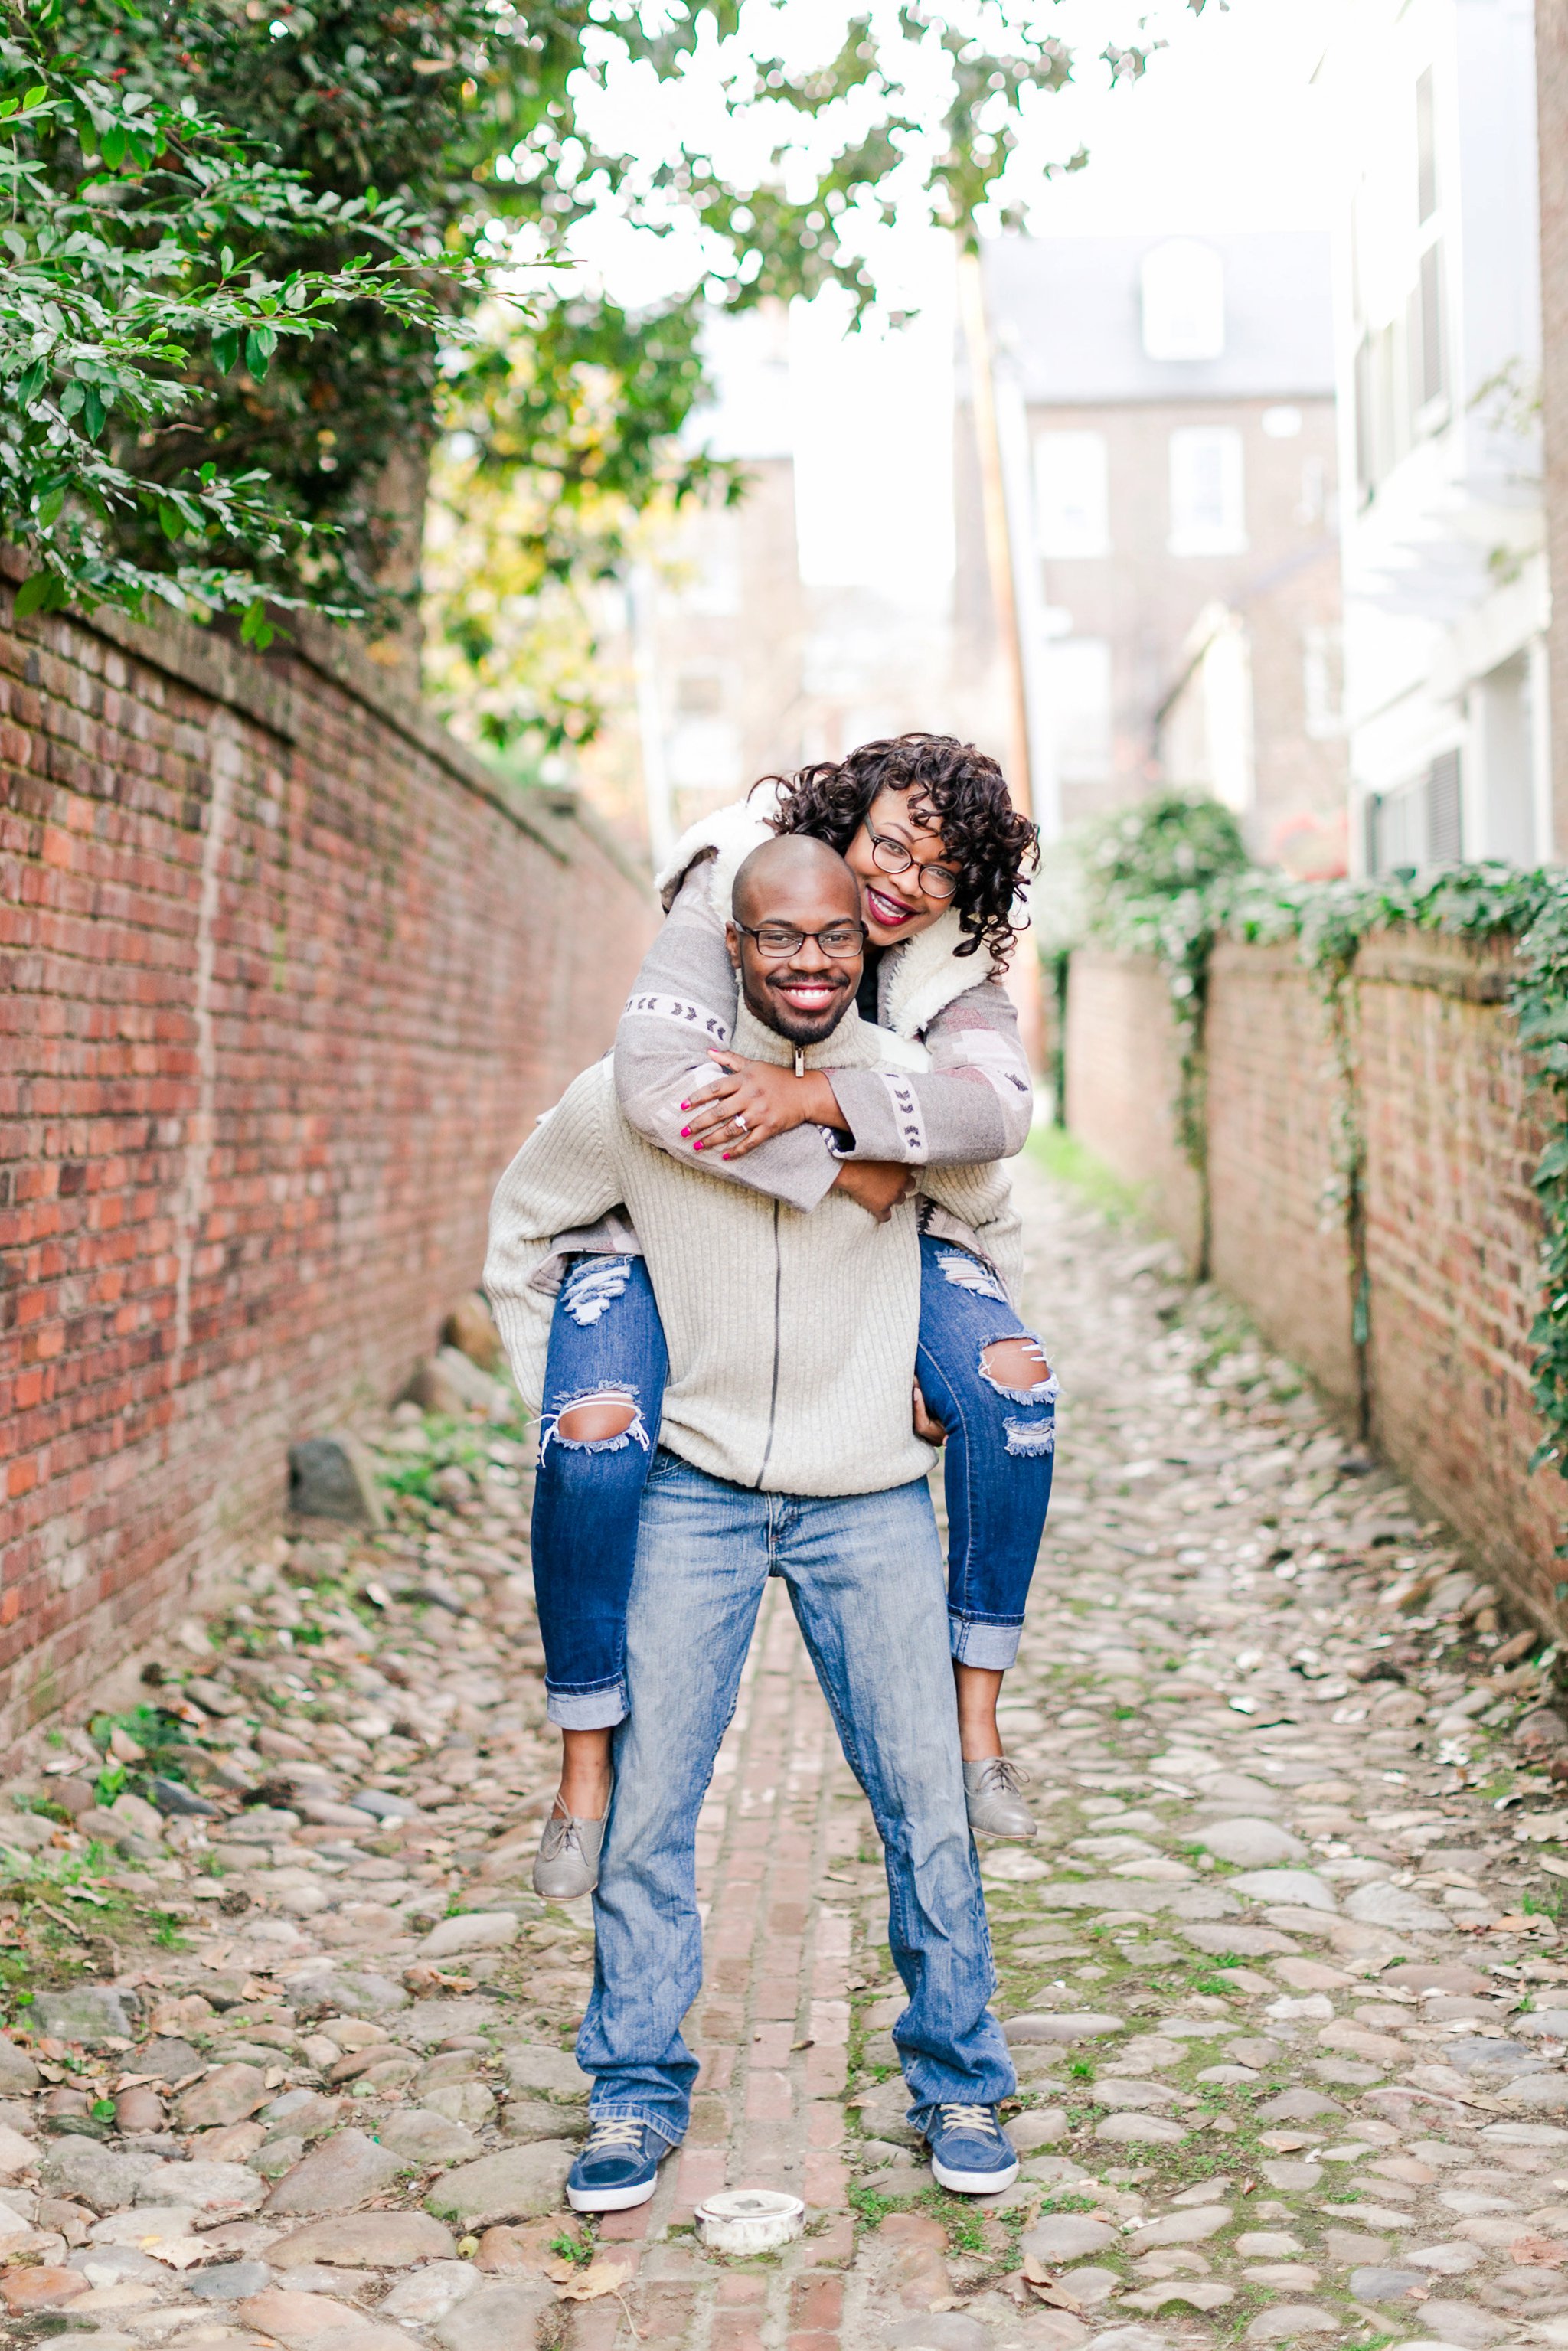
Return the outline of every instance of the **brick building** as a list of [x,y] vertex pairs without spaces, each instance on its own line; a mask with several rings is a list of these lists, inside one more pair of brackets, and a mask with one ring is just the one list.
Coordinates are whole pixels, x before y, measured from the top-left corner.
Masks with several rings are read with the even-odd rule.
[[[1341,867],[1345,773],[1339,706],[1339,572],[1329,239],[1310,232],[1184,238],[1000,239],[984,251],[986,293],[1002,425],[1005,462],[1029,469],[1022,494],[1009,496],[1013,530],[1031,536],[1026,560],[1013,559],[1038,748],[1065,825],[1140,794],[1159,778],[1211,790],[1238,810],[1256,855],[1312,872]],[[968,417],[961,413],[957,622],[960,666],[982,667],[993,625],[986,574]]]

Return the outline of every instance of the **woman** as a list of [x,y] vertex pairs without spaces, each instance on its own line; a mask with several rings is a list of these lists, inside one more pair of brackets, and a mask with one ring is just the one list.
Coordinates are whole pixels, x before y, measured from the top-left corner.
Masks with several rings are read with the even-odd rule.
[[[1034,830],[1012,807],[997,763],[953,738],[918,734],[875,743],[784,780],[692,831],[661,880],[669,917],[644,964],[617,1034],[615,1080],[624,1114],[653,1144],[794,1208],[809,1212],[835,1186],[883,1216],[921,1165],[970,1165],[1016,1154],[1029,1131],[1033,1089],[1002,977],[1019,887],[1039,859]],[[534,1519],[533,1556],[551,1717],[564,1731],[561,1788],[535,1865],[537,1890],[559,1899],[591,1887],[611,1787],[611,1731],[625,1711],[622,1645],[643,1486],[655,1441],[667,1361],[653,1293],[630,1229],[613,1217],[593,1232],[558,1236],[554,1262],[566,1265],[551,1327]],[[923,1199],[916,1426],[936,1443],[946,1431],[950,1616],[970,1823],[978,1833],[1027,1837],[1036,1831],[997,1730],[996,1699],[1014,1655],[1051,1489],[1055,1384],[1038,1342],[1019,1321],[976,1233]],[[731,883],[741,859],[771,831],[811,833],[841,852],[859,882],[868,944],[858,1009],[884,1030],[883,1061],[895,1068],[797,1074],[730,1051],[737,991],[724,937]],[[707,1045],[707,1068],[694,1077],[694,1053]]]

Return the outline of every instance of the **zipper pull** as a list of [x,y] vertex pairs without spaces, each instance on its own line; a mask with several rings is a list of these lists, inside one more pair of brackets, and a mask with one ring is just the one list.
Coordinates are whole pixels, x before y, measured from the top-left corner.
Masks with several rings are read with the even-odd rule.
[[797,1044],[794,1048],[794,1073],[799,1079],[806,1075],[803,1048]]

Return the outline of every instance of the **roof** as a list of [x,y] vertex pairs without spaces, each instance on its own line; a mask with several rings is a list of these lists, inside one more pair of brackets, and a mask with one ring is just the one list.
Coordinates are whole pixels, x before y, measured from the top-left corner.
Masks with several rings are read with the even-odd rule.
[[983,266],[993,338],[998,357],[1010,357],[1022,372],[1024,398],[1032,404],[1332,396],[1335,384],[1330,236],[1315,230],[1214,235],[1197,240],[1218,252],[1224,266],[1226,327],[1224,353],[1212,360],[1154,360],[1143,348],[1141,273],[1145,254],[1166,242],[1165,235],[1040,239],[1015,235],[985,243]]

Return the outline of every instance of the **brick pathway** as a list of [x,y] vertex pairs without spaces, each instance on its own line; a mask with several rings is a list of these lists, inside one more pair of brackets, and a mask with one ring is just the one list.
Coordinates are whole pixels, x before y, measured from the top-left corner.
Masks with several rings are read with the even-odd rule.
[[[692,2134],[643,2210],[604,2220],[584,2278],[557,2199],[587,2088],[566,2055],[588,1986],[588,1906],[544,1910],[526,1877],[553,1762],[521,1543],[528,1503],[526,1447],[508,1437],[392,1423],[371,1431],[407,1492],[392,1530],[364,1541],[310,1532],[264,1562],[213,1640],[189,1626],[141,1694],[166,1710],[115,1735],[133,1791],[114,1796],[99,1739],[66,1723],[0,1803],[8,1881],[0,1912],[0,2304],[65,2330],[65,2351],[310,2351],[330,2333],[336,2351],[1208,2351],[1228,2342],[1568,2346],[1568,1980],[1554,1919],[1568,1871],[1568,1813],[1545,1767],[1568,1750],[1551,1658],[1390,1479],[1351,1454],[1293,1376],[1213,1299],[1189,1299],[1145,1238],[1107,1228],[1024,1166],[1034,1311],[1065,1384],[1058,1495],[1004,1728],[1035,1777],[1040,1843],[982,1856],[1020,2098],[1009,2119],[1023,2175],[990,2209],[940,2195],[904,2121],[882,1875],[868,1812],[840,1757],[780,1586],[773,1585],[699,1832],[707,1979],[687,2031],[703,2061]],[[793,2188],[809,2206],[808,2233],[779,2257],[726,2262],[696,2243],[694,2206],[716,2188]],[[167,1820],[133,1790],[162,1761],[216,1810]],[[422,2205],[454,2225],[392,2257],[369,2216]],[[330,2251],[298,2240],[310,2214],[331,2218]]]

